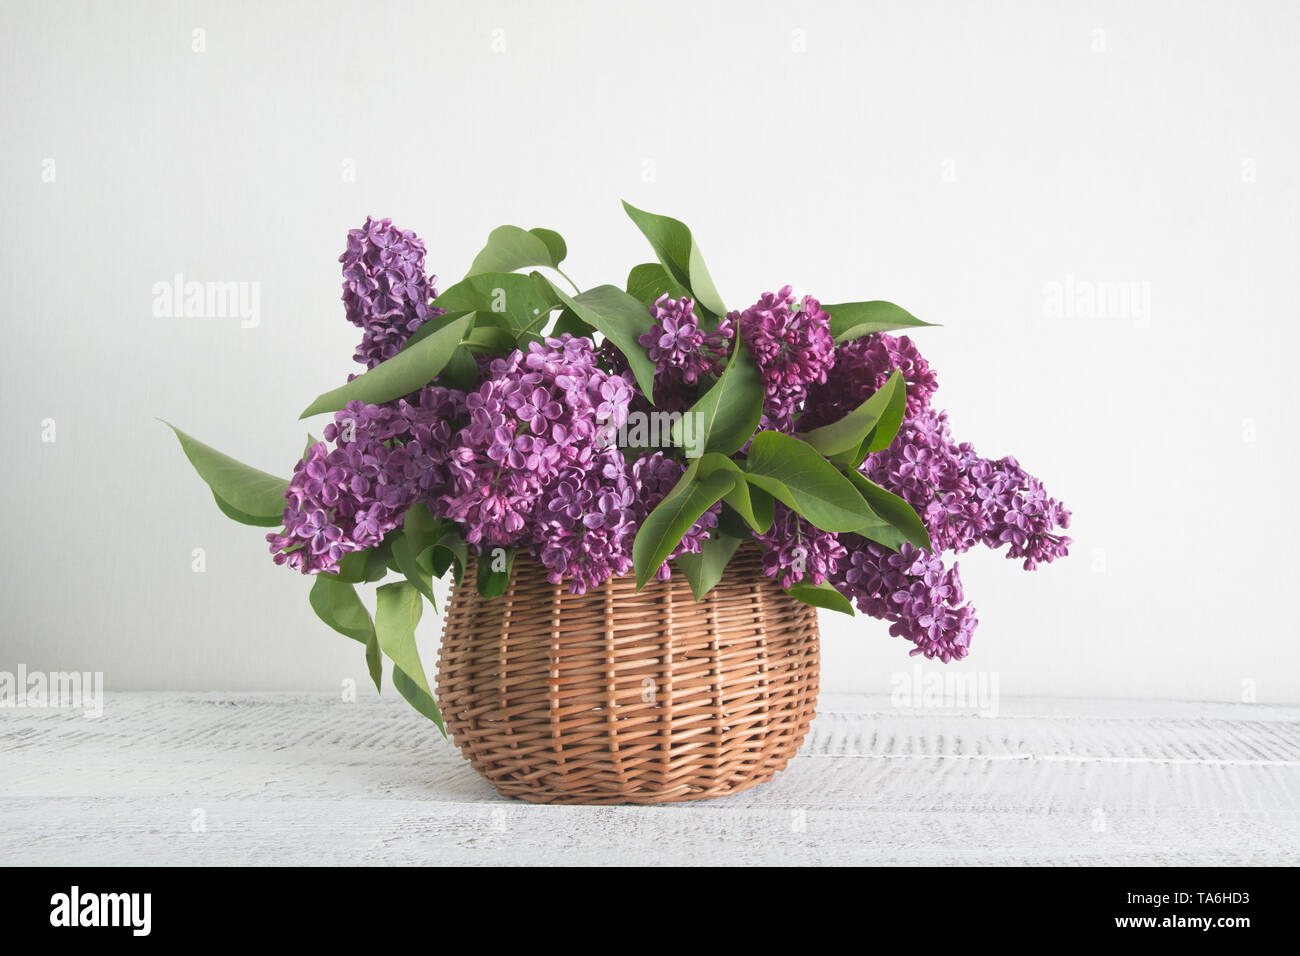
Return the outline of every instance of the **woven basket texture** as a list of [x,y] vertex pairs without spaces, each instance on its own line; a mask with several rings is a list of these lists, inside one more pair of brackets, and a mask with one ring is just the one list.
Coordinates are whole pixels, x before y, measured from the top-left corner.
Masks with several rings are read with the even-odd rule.
[[813,718],[818,689],[819,639],[815,609],[790,597],[762,573],[759,549],[748,545],[737,552],[718,586],[697,603],[681,572],[636,592],[632,575],[612,579],[580,596],[547,581],[544,567],[521,557],[515,563],[506,595],[489,601],[477,595],[472,565],[452,594],[439,655],[437,695],[450,735],[474,768],[503,795],[540,803],[575,804],[658,803],[730,795],[770,779],[794,756]]

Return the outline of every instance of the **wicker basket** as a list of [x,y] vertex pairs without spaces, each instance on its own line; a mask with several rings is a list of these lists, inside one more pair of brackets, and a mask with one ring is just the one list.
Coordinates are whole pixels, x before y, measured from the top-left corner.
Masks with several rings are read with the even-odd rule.
[[631,575],[614,579],[580,597],[548,582],[543,567],[520,558],[505,596],[487,602],[478,596],[469,567],[465,585],[453,590],[439,656],[437,693],[449,733],[473,767],[504,795],[542,803],[599,804],[669,802],[734,794],[773,777],[794,756],[812,721],[818,689],[819,652],[816,610],[787,595],[761,573],[759,550],[748,545],[736,554],[719,585],[698,604],[680,574],[636,593]]

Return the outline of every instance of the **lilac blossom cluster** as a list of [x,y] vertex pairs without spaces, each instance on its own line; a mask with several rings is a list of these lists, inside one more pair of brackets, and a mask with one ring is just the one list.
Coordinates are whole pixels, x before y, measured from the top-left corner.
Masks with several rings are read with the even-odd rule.
[[335,419],[324,431],[324,440],[312,444],[296,466],[287,491],[283,531],[266,535],[275,561],[310,575],[333,570],[346,554],[377,546],[388,532],[399,526],[407,509],[416,501],[441,494],[449,479],[448,456],[455,424],[464,414],[464,397],[459,391],[431,385],[420,391],[414,404],[404,399],[378,406],[352,402],[335,414]]
[[[435,514],[460,523],[466,541],[477,550],[498,546],[527,548],[547,569],[553,584],[566,579],[576,594],[631,569],[634,537],[645,516],[681,476],[685,467],[657,452],[628,463],[614,441],[614,432],[625,423],[634,392],[631,373],[613,374],[601,368],[590,339],[563,334],[491,362],[487,380],[465,399],[470,422],[454,439],[449,450],[450,483],[447,491],[435,502]],[[673,554],[698,550],[710,527],[716,526],[719,506],[699,520]],[[657,573],[667,577],[667,563]]]
[[805,581],[818,586],[833,577],[848,554],[838,535],[821,530],[781,503],[777,501],[772,525],[766,533],[754,534],[755,540],[764,548],[763,565],[765,574],[777,580],[784,589]]
[[705,332],[700,326],[698,317],[694,313],[694,302],[691,298],[672,299],[665,293],[649,308],[654,321],[650,331],[639,337],[638,342],[646,348],[648,357],[656,363],[655,380],[655,404],[659,409],[679,412],[689,406],[692,392],[704,376],[719,375],[726,363],[735,333],[734,320],[724,316],[713,331]]
[[343,300],[348,320],[364,330],[354,358],[369,369],[396,354],[411,335],[429,318],[444,311],[432,307],[429,302],[437,296],[435,276],[425,274],[425,245],[414,233],[394,227],[391,220],[368,217],[363,227],[349,231],[346,250],[340,257],[344,282]]
[[816,299],[807,295],[797,304],[790,285],[775,293],[765,293],[756,304],[740,313],[731,313],[727,318],[736,323],[762,378],[765,391],[762,427],[785,431],[791,430],[794,417],[805,401],[810,387],[827,381],[828,374],[836,362],[836,347],[830,331],[829,317]]

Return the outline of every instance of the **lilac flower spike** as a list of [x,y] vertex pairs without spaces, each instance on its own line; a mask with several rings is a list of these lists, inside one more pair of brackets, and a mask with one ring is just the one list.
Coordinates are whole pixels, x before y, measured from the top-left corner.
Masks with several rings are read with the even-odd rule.
[[413,332],[429,318],[444,313],[429,304],[437,294],[434,276],[426,276],[424,269],[425,245],[413,232],[397,229],[389,219],[378,220],[368,217],[364,225],[349,232],[346,251],[340,256],[343,276],[343,299],[349,321],[363,329],[363,337],[354,359],[370,368],[395,355]]

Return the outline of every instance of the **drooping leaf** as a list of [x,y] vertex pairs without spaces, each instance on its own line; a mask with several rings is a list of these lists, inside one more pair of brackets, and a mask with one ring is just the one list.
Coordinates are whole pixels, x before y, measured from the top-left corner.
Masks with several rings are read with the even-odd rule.
[[[760,421],[764,397],[763,385],[749,352],[737,335],[731,358],[719,379],[673,426],[671,434],[674,444],[684,448],[688,458],[697,457],[706,451],[729,455],[736,453],[754,433]],[[693,424],[692,447],[687,447],[685,440],[688,421]]]
[[630,295],[610,285],[599,286],[571,297],[551,284],[552,289],[560,301],[585,323],[598,331],[625,356],[640,388],[649,401],[653,401],[655,363],[649,359],[646,349],[637,341],[640,336],[650,331],[653,321],[646,307]]
[[844,473],[874,511],[889,526],[889,530],[875,528],[858,532],[896,550],[905,541],[927,552],[933,549],[929,534],[923,522],[908,502],[871,481],[854,468],[846,468]]
[[369,674],[376,688],[377,692],[382,693],[382,659],[377,636],[372,629],[365,648],[365,657]]
[[424,338],[415,345],[405,349],[346,384],[321,395],[306,408],[300,417],[305,418],[318,413],[337,411],[354,399],[369,404],[381,404],[407,395],[422,388],[441,372],[461,343],[475,317],[467,314],[452,320]]
[[691,463],[677,484],[645,519],[634,540],[633,554],[637,590],[641,589],[655,574],[685,534],[707,509],[724,496],[734,485],[734,476],[726,471],[719,471],[702,480],[698,478],[699,460]]
[[726,309],[705,266],[699,248],[687,226],[678,220],[637,209],[625,201],[623,205],[626,212],[650,242],[660,262],[674,282],[690,293],[700,310],[712,317],[723,316]]
[[743,543],[743,539],[720,533],[716,530],[703,542],[701,552],[682,554],[674,561],[686,578],[697,601],[701,599],[719,583],[728,564],[738,547]]
[[932,327],[932,323],[922,321],[897,305],[886,301],[875,301],[822,305],[822,309],[830,315],[830,330],[836,343],[851,341],[871,333],[921,327]]
[[284,497],[290,482],[244,464],[191,437],[168,423],[164,422],[174,432],[188,460],[211,490],[218,505],[227,516],[242,523],[267,527],[281,524],[285,505]]
[[393,683],[398,692],[418,712],[434,723],[446,739],[447,735],[442,716],[435,700],[426,683],[414,679],[403,670],[395,665],[392,674]]
[[906,402],[905,383],[901,372],[896,368],[884,385],[855,409],[837,421],[796,435],[834,463],[840,455],[849,463],[861,452],[865,456],[880,439],[886,438],[881,448],[887,447],[901,424]]
[[501,569],[494,568],[498,561],[497,548],[491,548],[477,558],[476,585],[480,596],[486,599],[492,599],[505,594],[508,589],[516,548],[500,548],[503,553],[500,559],[505,566]]
[[375,628],[380,648],[394,663],[393,681],[396,688],[415,708],[442,728],[441,716],[428,684],[415,641],[415,630],[422,613],[422,598],[416,587],[405,581],[380,586],[377,590]]
[[665,294],[676,300],[689,295],[668,273],[662,264],[656,262],[637,265],[629,273],[626,284],[626,292],[648,307]]
[[884,523],[866,504],[851,482],[811,446],[793,437],[772,431],[762,431],[754,437],[745,466],[746,480],[772,495],[822,530],[832,532],[856,531]]
[[309,602],[319,618],[334,630],[363,644],[367,643],[374,631],[370,615],[352,584],[342,582],[330,575],[321,573],[316,576],[309,594]]
[[556,270],[567,254],[567,248],[561,236],[552,230],[540,229],[527,230],[511,225],[503,225],[491,231],[485,246],[474,259],[467,276],[472,276],[487,273],[509,273],[523,268],[548,267]]
[[801,582],[794,584],[788,589],[788,593],[804,603],[817,607],[824,608],[846,614],[850,616],[856,616],[851,602],[827,581],[817,585]]

